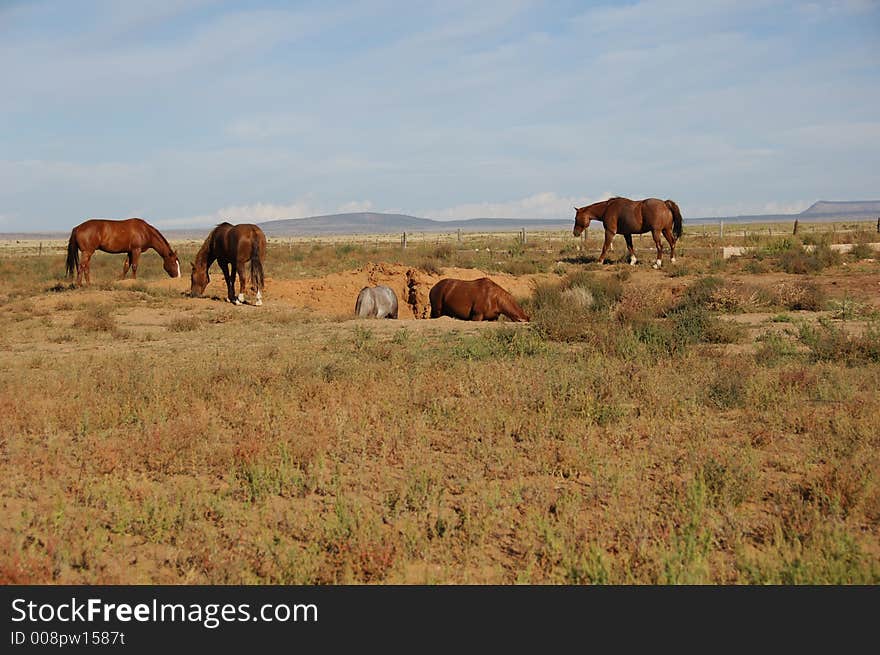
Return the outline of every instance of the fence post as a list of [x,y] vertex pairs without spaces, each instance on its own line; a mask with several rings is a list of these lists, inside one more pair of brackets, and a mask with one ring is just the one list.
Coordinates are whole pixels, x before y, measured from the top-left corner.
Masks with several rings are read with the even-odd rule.
[[719,223],[719,238],[723,238],[723,220],[720,220]]
[[525,228],[521,228],[520,235],[521,239],[521,243],[524,244],[526,243],[526,232]]
[[42,242],[40,242],[39,245],[39,255],[43,254],[42,253]]
[[878,217],[877,220],[877,228],[876,228],[878,233],[880,233],[880,217]]
[[794,235],[796,235],[798,231],[798,225],[799,227],[798,219],[795,219],[794,223],[793,234]]
[[460,244],[461,240],[461,228],[458,228],[457,231],[457,240]]
[[407,234],[404,230],[402,237],[402,248],[405,249],[407,248]]

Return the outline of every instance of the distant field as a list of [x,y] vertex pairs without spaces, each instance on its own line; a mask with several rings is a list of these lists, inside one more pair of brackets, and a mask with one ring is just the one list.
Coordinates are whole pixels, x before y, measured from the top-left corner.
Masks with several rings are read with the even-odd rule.
[[[880,583],[880,255],[866,245],[880,240],[873,223],[828,224],[759,225],[688,226],[678,248],[678,262],[653,271],[650,237],[635,239],[642,263],[598,265],[599,232],[582,241],[563,231],[498,234],[412,234],[404,251],[398,235],[269,240],[265,305],[234,307],[222,301],[222,275],[214,268],[206,299],[187,298],[189,280],[168,279],[153,251],[143,254],[139,280],[119,282],[123,255],[95,254],[91,288],[75,289],[63,276],[66,241],[0,241],[0,581],[7,583],[766,583]],[[422,320],[428,289],[443,276],[476,277],[486,274],[514,293],[534,318],[528,325]],[[398,322],[352,318],[358,288],[385,282],[412,300]],[[200,241],[176,242],[185,270]],[[722,259],[721,246],[748,246],[745,256]],[[835,253],[831,243],[855,243],[851,253]],[[622,260],[626,247],[618,236],[612,258]]]

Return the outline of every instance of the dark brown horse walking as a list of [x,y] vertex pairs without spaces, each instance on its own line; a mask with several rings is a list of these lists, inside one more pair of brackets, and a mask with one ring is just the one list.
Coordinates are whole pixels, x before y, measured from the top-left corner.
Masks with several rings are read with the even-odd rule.
[[470,281],[449,278],[441,280],[432,287],[429,294],[431,309],[431,318],[446,316],[463,320],[480,321],[496,320],[502,314],[515,321],[529,322],[529,317],[518,305],[511,294],[489,278],[486,277]]
[[661,232],[670,245],[671,262],[675,263],[675,243],[682,233],[682,218],[678,205],[671,200],[661,200],[654,198],[635,201],[620,197],[616,197],[580,208],[575,207],[576,213],[573,234],[578,237],[588,227],[591,220],[595,219],[603,223],[605,232],[604,244],[600,256],[600,262],[604,263],[606,254],[616,233],[622,234],[626,241],[630,257],[630,264],[635,265],[637,261],[632,241],[632,234],[652,233],[657,251],[656,263],[652,266],[659,269],[662,265],[662,253]]
[[[77,271],[77,285],[81,284],[83,276],[90,285],[90,261],[96,249],[110,253],[127,253],[123,266],[122,279],[126,277],[127,271],[131,268],[133,278],[136,278],[139,258],[143,251],[153,248],[163,259],[164,270],[172,277],[180,277],[180,268],[178,256],[165,238],[156,228],[139,218],[131,218],[123,220],[90,219],[73,228],[69,239],[66,263],[66,272],[70,278]],[[83,254],[80,263],[80,250]]]
[[[262,262],[265,258],[267,243],[264,233],[258,226],[251,224],[230,225],[227,221],[216,226],[209,235],[196,255],[196,261],[192,264],[191,285],[191,296],[201,296],[210,280],[208,271],[213,262],[217,261],[226,281],[229,301],[234,304],[241,304],[245,302],[245,265],[250,262],[251,289],[256,292],[256,306],[262,305],[262,291],[264,287],[264,274]],[[240,294],[235,295],[235,280],[237,274],[240,280]]]

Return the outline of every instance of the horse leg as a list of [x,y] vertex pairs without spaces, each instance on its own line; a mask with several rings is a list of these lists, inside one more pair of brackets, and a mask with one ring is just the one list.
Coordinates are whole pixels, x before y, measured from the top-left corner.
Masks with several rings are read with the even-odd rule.
[[85,253],[84,251],[81,263],[80,268],[78,279],[78,285],[84,275],[85,281],[87,285],[90,285],[90,260],[94,252]]
[[225,262],[220,265],[227,287],[227,296],[230,303],[237,304],[237,301],[235,297],[234,290],[235,270],[233,269],[230,273],[230,266],[229,262]]
[[673,264],[676,262],[675,253],[675,249],[676,239],[670,227],[663,228],[663,234],[670,246],[671,261]]
[[131,260],[131,253],[127,253],[123,266],[123,270],[121,279],[125,279],[130,266]]
[[76,286],[82,286],[82,282],[85,270],[85,264],[87,260],[87,255],[85,251],[82,251],[80,261],[77,267],[77,277]]
[[657,258],[653,268],[657,269],[661,268],[662,264],[662,251],[661,232],[658,230],[653,230],[652,234],[655,244],[657,251]]
[[625,234],[624,237],[626,242],[630,257],[629,262],[633,266],[637,264],[637,259],[635,253],[631,234]]
[[245,303],[245,294],[246,284],[245,265],[243,264],[238,270],[238,274],[240,286],[240,291],[237,298],[240,303]]
[[130,252],[131,263],[131,267],[132,275],[133,279],[136,279],[137,270],[138,266],[139,258],[141,253],[140,249],[135,249]]
[[606,229],[603,247],[599,259],[600,263],[604,264],[605,262],[606,255],[612,243],[613,238],[615,234],[612,230]]

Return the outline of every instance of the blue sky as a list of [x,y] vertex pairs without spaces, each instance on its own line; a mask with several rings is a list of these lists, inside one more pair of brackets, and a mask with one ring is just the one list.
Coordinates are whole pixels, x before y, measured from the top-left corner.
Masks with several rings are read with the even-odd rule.
[[49,0],[0,2],[0,232],[66,229],[90,217],[141,216],[160,226],[181,227],[360,210],[401,212],[441,219],[489,216],[571,218],[572,207],[613,195],[673,198],[687,217],[797,211],[817,200],[880,199],[880,1],[673,0],[620,3],[508,0],[420,2],[292,2]]

